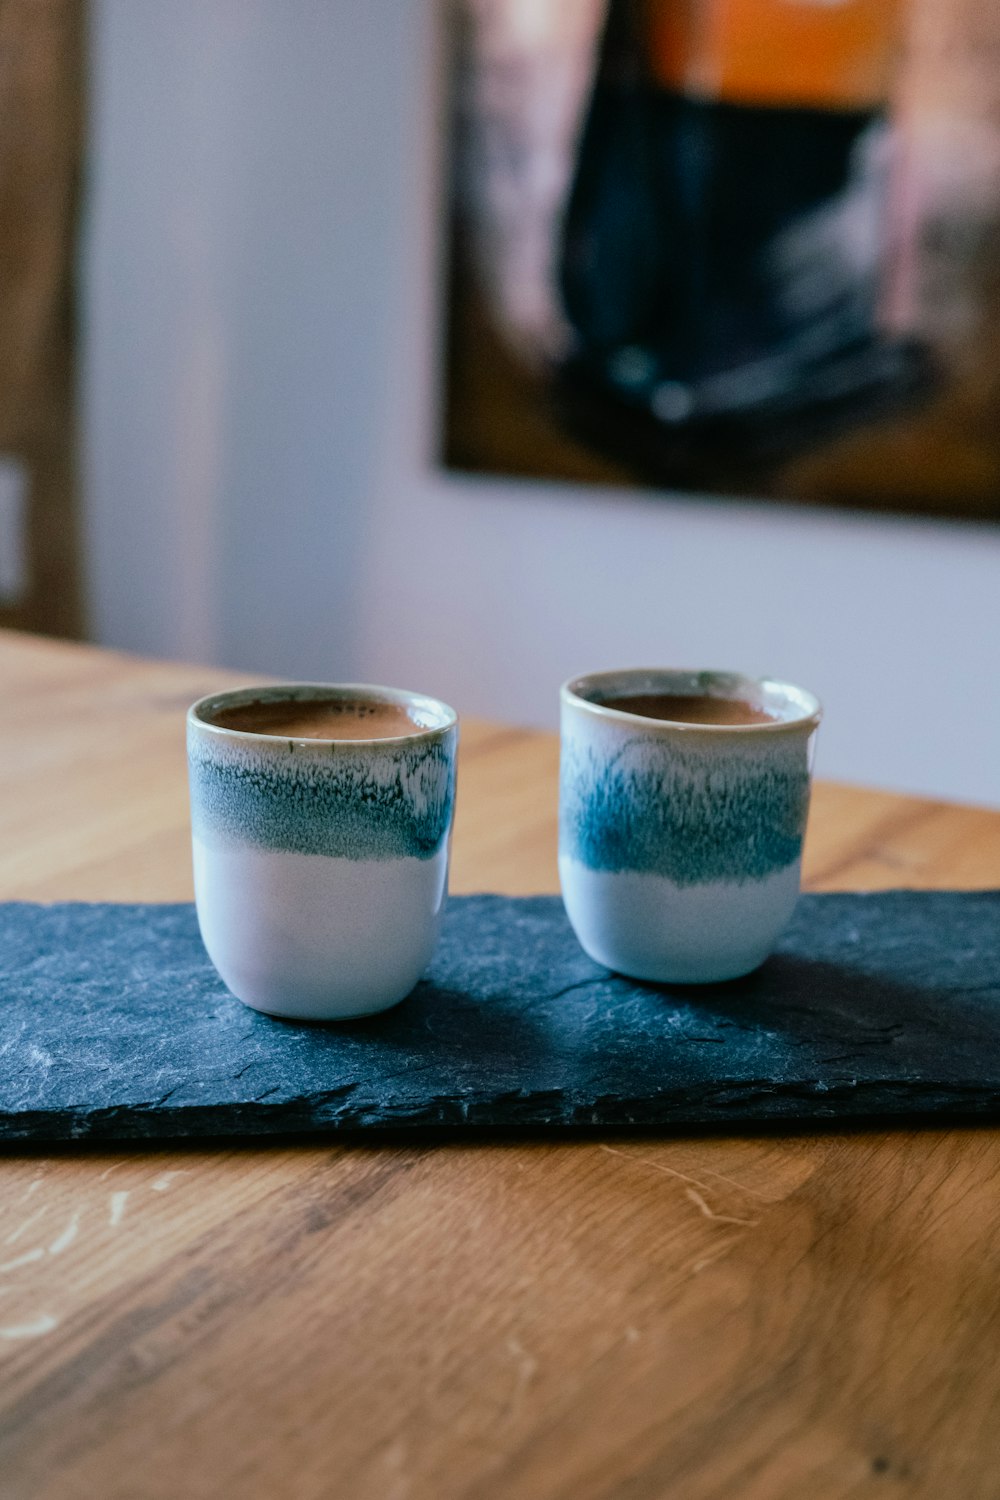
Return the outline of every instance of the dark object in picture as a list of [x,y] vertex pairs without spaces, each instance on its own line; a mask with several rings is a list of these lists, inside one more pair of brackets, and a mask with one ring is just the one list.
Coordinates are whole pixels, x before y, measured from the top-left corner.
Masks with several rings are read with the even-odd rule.
[[1000,45],[1000,11],[985,0],[499,0],[457,0],[453,7],[450,261],[442,457],[454,469],[989,519],[1000,515],[1000,74],[990,63]]

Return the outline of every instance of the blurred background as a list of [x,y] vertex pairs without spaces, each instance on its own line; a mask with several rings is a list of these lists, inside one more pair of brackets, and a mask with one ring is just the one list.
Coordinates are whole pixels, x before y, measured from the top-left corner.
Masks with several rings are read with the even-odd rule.
[[521,0],[454,0],[451,6],[450,239],[442,457],[463,470],[600,481],[855,508],[1000,520],[1000,8],[991,0]]
[[[557,464],[513,466],[491,449],[479,463],[454,450],[456,42],[471,8],[420,0],[99,0],[0,0],[0,624],[92,639],[118,648],[291,677],[397,683],[441,695],[465,712],[554,728],[559,681],[577,671],[630,664],[678,664],[781,674],[816,690],[827,707],[817,769],[827,777],[1000,805],[1000,546],[994,368],[966,298],[936,298],[934,338],[975,374],[979,444],[963,482],[975,505],[917,507],[899,490],[868,494],[866,445],[839,457],[840,491],[767,484],[753,455],[711,483],[632,472],[629,451],[599,455],[576,435]],[[1000,93],[1000,41],[986,0],[952,0],[965,29],[979,27],[978,127],[945,132],[934,179],[995,194],[998,166],[989,149]],[[996,285],[996,245],[986,224],[951,249],[973,257],[983,286]],[[501,423],[505,453],[543,409],[520,395]],[[602,19],[592,0],[580,0],[578,32],[595,48]],[[905,442],[879,469],[922,466]],[[911,0],[921,26],[932,25],[932,0]],[[543,12],[523,0],[519,36]],[[907,333],[903,293],[891,326]]]

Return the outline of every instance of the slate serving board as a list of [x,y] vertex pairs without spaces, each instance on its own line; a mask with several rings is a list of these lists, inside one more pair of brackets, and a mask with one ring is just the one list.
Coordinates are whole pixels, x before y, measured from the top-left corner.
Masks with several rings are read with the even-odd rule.
[[371,1020],[322,1026],[281,1022],[253,1013],[230,997],[208,962],[191,905],[0,904],[0,1141],[141,1140],[320,1132],[553,1130],[747,1128],[770,1122],[835,1122],[864,1118],[1000,1116],[1000,893],[897,893],[804,896],[778,953],[750,978],[709,988],[650,986],[615,977],[582,954],[556,897],[508,898],[490,895],[452,898],[430,977],[396,1010]]

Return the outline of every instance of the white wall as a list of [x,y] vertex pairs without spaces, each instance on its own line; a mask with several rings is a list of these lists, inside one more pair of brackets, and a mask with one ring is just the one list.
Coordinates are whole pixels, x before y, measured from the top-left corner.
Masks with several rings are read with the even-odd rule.
[[444,477],[432,470],[439,138],[436,41],[424,0],[95,0],[92,207],[86,265],[85,446],[92,611],[98,638],[121,646],[295,676],[390,681],[440,693],[462,709],[526,723],[554,725],[556,684],[575,670],[628,663],[726,666],[785,674],[815,689],[827,704],[818,767],[827,776],[1000,804],[1000,701],[996,692],[1000,617],[1000,531],[711,501]]

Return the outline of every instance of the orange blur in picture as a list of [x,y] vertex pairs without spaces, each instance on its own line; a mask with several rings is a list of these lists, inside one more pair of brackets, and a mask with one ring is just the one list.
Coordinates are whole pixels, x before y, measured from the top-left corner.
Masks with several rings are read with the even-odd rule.
[[654,74],[659,83],[690,96],[759,105],[849,108],[878,106],[888,95],[904,0],[644,0]]

